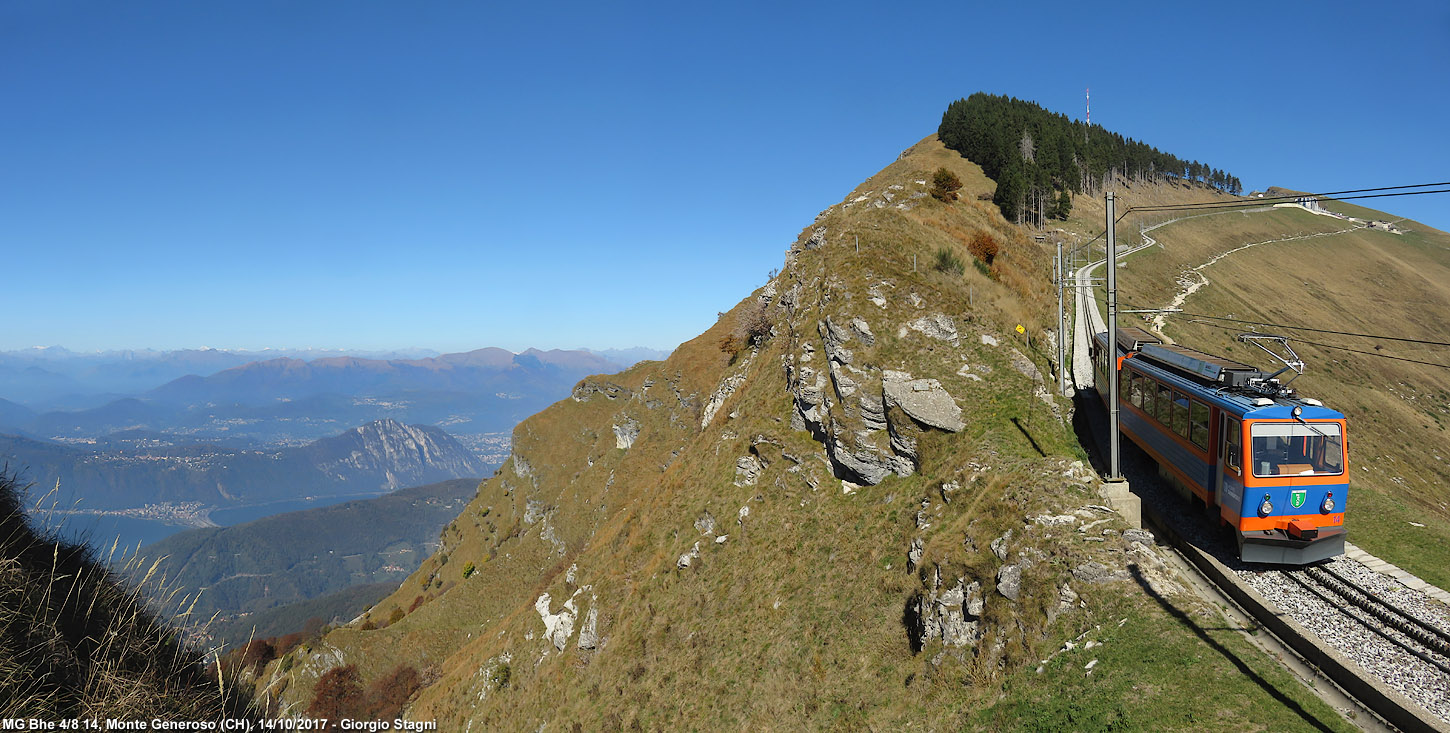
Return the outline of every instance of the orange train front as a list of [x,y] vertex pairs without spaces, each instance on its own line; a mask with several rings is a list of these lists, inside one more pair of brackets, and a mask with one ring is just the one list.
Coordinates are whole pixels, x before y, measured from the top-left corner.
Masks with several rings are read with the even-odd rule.
[[1196,504],[1202,504],[1220,523],[1234,528],[1240,557],[1245,561],[1301,565],[1343,554],[1345,537],[1343,522],[1348,495],[1347,423],[1344,415],[1312,399],[1299,397],[1254,367],[1178,346],[1165,345],[1144,330],[1120,328],[1110,361],[1106,333],[1096,334],[1093,353],[1099,394],[1106,403],[1109,392],[1108,374],[1116,373],[1119,383],[1120,430],[1158,463],[1160,473]]

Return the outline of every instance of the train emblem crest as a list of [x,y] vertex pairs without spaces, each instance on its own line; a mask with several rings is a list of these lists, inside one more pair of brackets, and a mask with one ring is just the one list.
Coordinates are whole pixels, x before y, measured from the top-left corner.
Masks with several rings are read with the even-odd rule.
[[1302,508],[1306,502],[1307,494],[1307,490],[1300,489],[1291,491],[1290,502],[1292,507],[1296,509]]

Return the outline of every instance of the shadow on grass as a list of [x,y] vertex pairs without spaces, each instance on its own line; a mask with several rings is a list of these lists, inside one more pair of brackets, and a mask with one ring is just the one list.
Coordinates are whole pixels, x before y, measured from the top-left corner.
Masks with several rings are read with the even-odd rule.
[[1012,424],[1023,434],[1040,457],[1046,457],[1045,453],[1033,437],[1024,427],[1020,422],[1018,418],[1014,417],[1011,420]]
[[1200,640],[1221,655],[1232,664],[1248,679],[1257,685],[1275,700],[1297,715],[1316,730],[1325,731],[1335,730],[1317,718],[1303,707],[1300,703],[1288,697],[1275,686],[1247,665],[1245,661],[1234,652],[1223,646],[1208,633],[1209,629],[1199,625],[1192,617],[1156,591],[1144,577],[1137,566],[1133,565],[1129,567],[1135,580],[1147,595],[1157,602],[1163,609],[1198,636]]

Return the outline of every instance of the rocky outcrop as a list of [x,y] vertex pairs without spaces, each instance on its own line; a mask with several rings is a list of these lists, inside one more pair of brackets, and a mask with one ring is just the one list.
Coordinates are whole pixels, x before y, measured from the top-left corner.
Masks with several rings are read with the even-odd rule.
[[981,617],[985,606],[981,591],[981,584],[977,581],[968,582],[965,576],[955,578],[950,587],[944,587],[941,576],[941,568],[937,566],[931,574],[930,586],[908,603],[907,613],[912,649],[918,652],[931,641],[938,640],[947,648],[959,649],[975,645],[981,638]]
[[562,651],[567,644],[574,628],[574,624],[577,617],[577,609],[573,597],[567,600],[558,613],[551,613],[551,598],[548,593],[544,593],[535,601],[535,609],[540,615],[545,628],[545,638],[554,645],[556,650]]
[[317,441],[301,449],[315,456],[319,469],[326,475],[338,477],[382,476],[384,488],[394,489],[457,477],[482,477],[492,472],[479,458],[444,431],[431,426],[405,425],[394,420],[384,419],[350,430],[338,436]]
[[701,429],[708,427],[724,403],[744,382],[748,374],[745,369],[736,374],[724,379],[716,390],[707,401],[702,411],[700,425]]
[[753,455],[745,455],[736,460],[736,476],[734,482],[735,486],[750,486],[755,485],[763,468],[762,463],[759,458]]
[[940,314],[935,315],[920,317],[907,324],[910,329],[934,339],[947,342],[954,346],[958,346],[961,341],[956,327],[951,318]]
[[620,423],[616,423],[612,426],[616,439],[616,449],[626,449],[630,448],[638,437],[640,432],[640,423],[634,419],[624,416]]
[[598,610],[597,606],[592,605],[580,630],[577,641],[577,647],[582,650],[593,650],[599,646],[600,640],[597,629],[598,621]]
[[886,405],[899,407],[914,420],[925,425],[953,432],[961,431],[965,426],[961,409],[936,379],[913,379],[909,373],[888,370],[884,372],[883,387]]
[[614,400],[631,397],[632,392],[628,388],[606,381],[594,378],[588,378],[576,385],[572,392],[572,399],[577,402],[586,402],[598,395]]

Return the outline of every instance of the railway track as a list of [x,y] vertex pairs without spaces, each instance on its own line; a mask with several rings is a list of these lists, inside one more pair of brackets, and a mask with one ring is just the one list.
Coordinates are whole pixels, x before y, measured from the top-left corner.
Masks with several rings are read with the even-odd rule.
[[[1143,518],[1209,582],[1295,654],[1381,722],[1399,730],[1450,732],[1450,616],[1443,607],[1348,558],[1339,558],[1308,569],[1284,569],[1243,564],[1186,505],[1172,490],[1158,483],[1154,469],[1142,466],[1131,468],[1125,460],[1123,469],[1143,503]],[[1074,342],[1084,352],[1092,330],[1102,330],[1101,317],[1085,287],[1078,288]],[[1075,361],[1072,372],[1080,397],[1092,381],[1091,363],[1084,356]],[[1096,442],[1106,442],[1106,416],[1098,410],[1091,438]],[[1409,610],[1387,599],[1392,596],[1411,597],[1420,608]],[[1075,272],[1079,285],[1084,285],[1098,262]],[[1077,409],[1097,410],[1096,398],[1081,399]],[[1105,446],[1098,445],[1098,455],[1105,455]]]
[[1368,618],[1353,612],[1346,613],[1371,626],[1377,622],[1411,640],[1423,650],[1414,650],[1408,643],[1402,646],[1430,664],[1450,675],[1450,634],[1436,624],[1430,623],[1384,599],[1333,568],[1333,563],[1320,566],[1314,566],[1289,574],[1296,582],[1325,599],[1330,600],[1321,589],[1325,589],[1344,600]]

